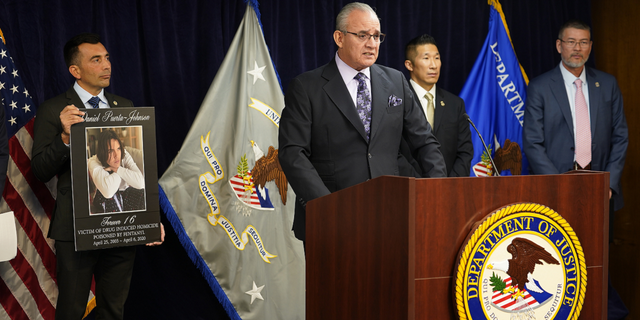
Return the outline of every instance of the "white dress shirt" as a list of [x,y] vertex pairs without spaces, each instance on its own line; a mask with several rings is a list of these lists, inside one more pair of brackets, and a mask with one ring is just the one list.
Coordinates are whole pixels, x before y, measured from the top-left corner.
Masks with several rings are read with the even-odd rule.
[[336,51],[335,57],[336,63],[341,76],[349,92],[355,107],[357,107],[357,94],[358,80],[355,79],[355,76],[359,73],[363,73],[366,77],[365,81],[372,97],[373,97],[371,87],[370,72],[370,68],[368,67],[360,71],[353,69],[340,59],[338,54]]
[[415,82],[413,79],[410,79],[410,83],[412,86],[418,98],[423,110],[426,120],[428,101],[425,95],[427,92],[431,93],[433,98],[434,112],[434,119],[435,117],[435,109],[437,108],[436,103],[436,84],[434,84],[432,88],[428,91]]
[[[73,87],[76,92],[80,98],[84,105],[85,106],[75,106],[81,108],[93,109],[93,105],[89,104],[89,100],[94,96],[88,92],[79,85],[76,81]],[[110,107],[104,94],[104,89],[102,89],[98,95],[96,96],[100,98],[99,108],[108,108]]]

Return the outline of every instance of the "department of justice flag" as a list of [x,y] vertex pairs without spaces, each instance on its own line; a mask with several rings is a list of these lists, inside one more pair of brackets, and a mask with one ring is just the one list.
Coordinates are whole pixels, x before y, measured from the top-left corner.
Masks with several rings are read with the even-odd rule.
[[232,319],[305,319],[305,267],[302,243],[296,239],[291,231],[295,196],[286,179],[278,161],[277,137],[281,111],[284,107],[283,94],[262,33],[256,0],[248,2],[244,18],[204,100],[178,155],[160,179],[160,199],[163,209],[190,257],[205,277],[216,296]]
[[[524,71],[518,61],[512,44],[502,8],[498,0],[489,0],[490,10],[490,18],[488,34],[476,61],[460,94],[461,98],[465,101],[469,117],[475,124],[493,156],[497,169],[501,175],[519,175],[528,173],[528,164],[522,148],[522,128],[528,80]],[[472,140],[474,148],[474,157],[471,164],[470,176],[484,176],[495,175],[495,169],[491,164],[481,141],[477,135],[472,134]]]

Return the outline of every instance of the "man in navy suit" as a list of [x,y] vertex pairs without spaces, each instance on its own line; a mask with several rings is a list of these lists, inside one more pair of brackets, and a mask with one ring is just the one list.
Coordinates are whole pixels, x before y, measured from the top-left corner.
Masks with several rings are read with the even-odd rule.
[[[470,127],[466,117],[466,112],[464,102],[461,98],[447,91],[436,85],[440,75],[441,63],[440,54],[434,38],[426,33],[413,39],[405,47],[405,66],[410,73],[410,79],[411,88],[422,106],[423,114],[427,119],[437,140],[440,144],[440,150],[443,155],[449,177],[469,177],[471,162],[473,156],[473,145],[471,139]],[[407,143],[403,141],[401,147],[401,154],[412,166],[406,165],[406,161],[399,159],[402,175],[420,177],[420,168],[410,154]]]
[[[531,81],[529,85],[524,119],[523,140],[524,150],[534,174],[557,174],[580,168],[588,168],[593,170],[610,172],[610,196],[614,211],[620,209],[623,205],[622,193],[620,181],[625,160],[628,143],[628,130],[624,113],[622,96],[614,76],[585,66],[591,50],[590,28],[585,24],[578,21],[570,21],[561,28],[555,47],[561,55],[562,61],[559,66]],[[590,130],[590,162],[580,165],[576,160],[576,141],[583,136],[577,134],[575,97],[577,92],[576,79],[580,79],[581,86],[580,90],[583,94],[588,108],[588,118]]]
[[414,158],[418,161],[424,177],[446,177],[444,162],[436,141],[402,73],[396,70],[375,64],[380,44],[384,39],[377,14],[367,5],[360,3],[350,3],[343,8],[337,17],[333,36],[338,48],[335,58],[328,64],[300,75],[291,82],[287,91],[279,129],[279,161],[296,194],[296,210],[293,229],[297,238],[305,240],[305,208],[306,202],[382,175],[398,175],[398,154],[401,137],[408,141]]
[[[623,108],[623,100],[616,79],[612,75],[584,66],[589,56],[592,46],[589,26],[580,21],[572,20],[562,25],[556,43],[556,47],[562,58],[560,65],[529,82],[524,118],[523,139],[524,150],[529,162],[531,172],[535,174],[557,174],[576,169],[584,169],[610,172],[610,226],[613,226],[613,212],[623,207],[622,191],[620,182],[628,144],[628,130]],[[610,319],[615,318],[612,313],[616,308],[612,306],[610,293],[609,313]]]

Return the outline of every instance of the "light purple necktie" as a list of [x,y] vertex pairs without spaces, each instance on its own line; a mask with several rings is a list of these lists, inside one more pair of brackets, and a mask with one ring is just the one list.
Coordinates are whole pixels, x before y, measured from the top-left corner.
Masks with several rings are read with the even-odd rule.
[[364,126],[365,131],[367,136],[368,141],[370,137],[371,115],[371,97],[370,92],[365,81],[366,77],[363,73],[359,73],[354,77],[358,81],[357,94],[357,98],[356,109],[361,120]]
[[576,146],[575,150],[576,158],[576,162],[583,168],[587,166],[591,161],[591,135],[589,113],[582,87],[582,82],[579,78],[574,81],[577,88],[575,98],[576,128]]

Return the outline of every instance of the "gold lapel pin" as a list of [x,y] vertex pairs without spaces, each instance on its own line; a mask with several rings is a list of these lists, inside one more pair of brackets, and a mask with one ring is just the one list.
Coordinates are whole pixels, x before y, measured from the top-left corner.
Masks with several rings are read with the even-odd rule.
[[600,86],[599,82],[595,82],[595,86],[598,87]]
[[114,99],[113,104],[117,106],[118,102],[117,104],[117,100],[116,102]]
[[444,101],[440,101],[441,106],[445,107],[443,106],[445,106],[445,102]]

